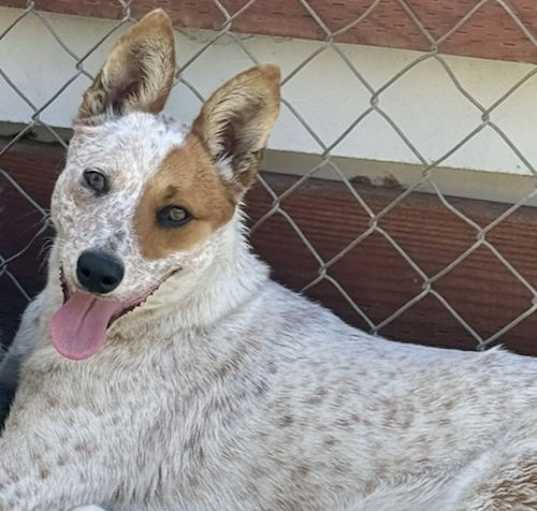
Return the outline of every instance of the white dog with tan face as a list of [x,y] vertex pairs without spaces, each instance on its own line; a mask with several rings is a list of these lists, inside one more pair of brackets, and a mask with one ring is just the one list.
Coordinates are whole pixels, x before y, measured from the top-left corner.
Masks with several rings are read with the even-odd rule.
[[91,503],[112,511],[321,511],[490,511],[537,510],[537,361],[496,350],[481,355],[391,343],[347,326],[331,313],[269,280],[267,268],[249,252],[240,211],[240,200],[255,177],[261,153],[279,108],[279,72],[275,66],[262,66],[238,75],[209,98],[190,131],[160,116],[174,77],[174,40],[169,18],[161,11],[153,11],[118,41],[97,79],[84,96],[64,170],[54,190],[51,215],[58,234],[50,257],[48,286],[26,311],[19,334],[3,363],[2,378],[12,378],[20,361],[19,387],[0,442],[0,511],[63,511]]

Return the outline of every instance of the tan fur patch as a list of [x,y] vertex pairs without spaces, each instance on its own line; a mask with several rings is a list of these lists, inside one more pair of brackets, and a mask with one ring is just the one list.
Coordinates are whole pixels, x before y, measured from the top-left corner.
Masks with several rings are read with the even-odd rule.
[[[171,151],[163,161],[157,174],[147,182],[135,215],[135,230],[139,239],[142,255],[151,260],[162,258],[174,252],[190,249],[208,237],[213,232],[231,219],[235,206],[229,190],[220,179],[210,157],[198,137],[190,133],[187,137],[184,145]],[[187,209],[193,217],[190,222],[180,228],[163,228],[158,224],[156,215],[158,210],[169,205],[174,205]]]

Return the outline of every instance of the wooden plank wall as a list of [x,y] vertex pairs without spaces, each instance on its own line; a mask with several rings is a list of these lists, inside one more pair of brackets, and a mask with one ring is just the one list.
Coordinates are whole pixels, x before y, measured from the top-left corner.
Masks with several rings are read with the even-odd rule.
[[[529,62],[537,62],[537,48],[500,4],[493,0],[484,4],[449,37],[439,43],[439,51],[449,54]],[[431,50],[431,42],[422,34],[412,17],[397,0],[381,0],[362,21],[336,36],[334,40],[340,42],[420,50]],[[257,0],[234,19],[232,29],[238,32],[325,40],[326,34],[299,0]],[[133,0],[131,7],[131,15],[138,18],[153,8],[162,7],[168,12],[177,28],[220,29],[225,21],[225,17],[212,0]],[[438,40],[446,34],[478,4],[479,0],[406,0],[406,4],[429,32],[433,39]],[[308,4],[318,15],[330,31],[335,32],[353,22],[362,15],[374,4],[374,0],[308,0]],[[38,0],[34,3],[37,9],[51,12],[118,19],[123,14],[119,1],[103,0]],[[534,0],[509,0],[508,4],[511,10],[524,24],[530,33],[537,35],[537,11]],[[222,4],[231,15],[246,5],[246,0],[224,0]],[[0,0],[0,5],[23,8],[27,5],[26,0]]]
[[[532,296],[500,263],[492,253],[482,248],[434,285],[458,312],[482,335],[491,335],[530,306]],[[381,321],[421,291],[421,279],[382,236],[375,234],[352,250],[328,272],[375,322]],[[464,251],[476,239],[474,230],[444,207],[434,195],[415,192],[383,219],[381,225],[429,275],[437,272]],[[329,259],[368,227],[368,217],[342,183],[311,179],[307,181],[280,204],[296,222],[323,258]],[[252,234],[255,250],[272,265],[274,278],[297,291],[315,278],[318,272],[317,262],[282,216],[275,215]],[[474,350],[476,343],[436,299],[429,295],[380,332],[384,335],[401,340]],[[54,181],[63,164],[63,149],[57,146],[25,142],[16,145],[2,157],[1,165],[40,204],[47,206]],[[535,257],[537,242],[537,209],[521,208],[489,233],[488,238],[529,282],[537,286],[537,261]],[[0,216],[0,253],[10,255],[23,247],[38,227],[39,216],[12,186],[0,178],[2,212]],[[45,239],[40,239],[29,252],[11,264],[10,268],[26,288],[34,292],[43,284],[44,266],[39,270],[43,255],[38,255]],[[330,307],[350,323],[363,327],[364,323],[335,287],[325,281],[309,291],[308,295]],[[25,302],[5,275],[0,277],[0,325],[9,335]],[[533,314],[500,340],[516,351],[537,355],[537,315]],[[480,225],[486,225],[510,206],[480,201],[449,198],[453,203]],[[378,188],[355,183],[355,187],[373,210],[378,211],[402,191],[396,189]],[[258,183],[247,195],[248,211],[252,223],[271,209],[273,200]],[[298,177],[265,173],[264,177],[279,194],[287,189]]]
[[[483,336],[491,335],[531,306],[533,297],[500,263],[490,251],[481,247],[461,265],[433,285],[465,319]],[[382,236],[375,234],[356,247],[331,268],[329,273],[375,322],[380,322],[420,292],[422,283],[419,277]],[[382,225],[429,275],[437,272],[465,250],[475,239],[475,232],[431,195],[414,193],[382,220]],[[333,256],[367,227],[369,219],[343,184],[311,179],[281,203],[325,259]],[[487,2],[439,47],[445,53],[537,63],[537,48],[497,2]],[[317,276],[318,264],[282,216],[274,215],[253,234],[254,248],[272,265],[274,277],[294,289],[300,289]],[[401,340],[468,349],[475,348],[475,341],[432,295],[428,295],[380,332],[384,335]],[[365,20],[336,37],[335,41],[421,50],[430,49],[430,45],[397,0],[381,0]],[[299,1],[265,0],[256,2],[234,20],[232,29],[239,32],[298,37],[322,40],[327,37]],[[23,142],[10,149],[1,159],[1,165],[33,198],[46,208],[55,177],[63,165],[63,149],[57,146]],[[488,238],[532,285],[537,285],[537,262],[534,255],[537,241],[537,210],[522,207],[489,233]],[[22,248],[37,229],[40,216],[8,182],[0,177],[0,253],[9,256]],[[168,11],[177,27],[218,29],[225,20],[212,0],[134,0],[131,13],[137,18],[157,5]],[[435,38],[444,35],[477,4],[477,0],[407,0],[407,4]],[[366,11],[373,0],[309,0],[309,5],[319,14],[331,32],[344,27]],[[52,12],[112,18],[122,16],[117,3],[106,0],[36,0],[36,8]],[[44,272],[40,250],[44,242],[43,237],[24,255],[8,266],[27,290],[34,294],[42,285]],[[0,275],[0,329],[4,329],[4,341],[11,336],[25,301],[5,273]],[[350,323],[360,326],[365,324],[331,283],[323,281],[307,293],[334,310]],[[537,355],[536,327],[537,317],[534,313],[500,340],[517,352]],[[486,225],[509,206],[451,198],[452,202],[480,225]],[[401,190],[354,184],[373,210],[377,211],[392,200]],[[248,194],[248,210],[253,222],[272,207],[272,198],[258,185]],[[534,0],[511,0],[509,4],[531,32],[537,33],[537,11]],[[265,178],[277,192],[283,192],[297,177],[266,174]],[[232,14],[244,5],[244,0],[224,0],[223,4]],[[0,5],[25,8],[26,0],[0,0]]]

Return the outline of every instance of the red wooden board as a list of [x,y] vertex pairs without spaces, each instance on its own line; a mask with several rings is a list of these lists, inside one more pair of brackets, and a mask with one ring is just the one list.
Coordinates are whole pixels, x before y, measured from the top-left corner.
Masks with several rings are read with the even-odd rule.
[[[490,251],[481,247],[457,268],[435,283],[434,287],[475,330],[484,336],[492,335],[531,305],[531,295],[502,265]],[[421,291],[422,281],[410,266],[380,234],[374,234],[356,247],[329,269],[328,273],[361,308],[378,324]],[[444,207],[435,196],[414,192],[381,221],[381,225],[428,275],[432,275],[448,264],[474,242],[474,230]],[[310,179],[281,202],[281,208],[290,216],[325,261],[334,256],[368,227],[368,216],[342,183]],[[297,291],[318,276],[319,265],[282,214],[275,214],[252,234],[255,250],[272,265],[274,278]],[[468,349],[476,348],[475,341],[434,296],[428,295],[383,329],[381,334],[400,340]],[[0,158],[0,167],[8,172],[37,201],[46,208],[55,178],[63,163],[63,149],[57,146],[24,142],[16,145]],[[521,208],[491,231],[487,237],[532,285],[537,285],[537,259],[534,254],[537,243],[537,209]],[[0,176],[0,254],[7,257],[21,249],[38,229],[39,215],[6,180]],[[44,256],[39,254],[43,241],[42,237],[27,253],[8,266],[25,288],[34,294],[43,282],[43,269],[39,269]],[[308,295],[329,307],[350,323],[363,327],[365,323],[331,282],[325,280],[308,291]],[[0,327],[9,338],[25,301],[4,274],[0,279]],[[500,339],[512,349],[522,353],[537,355],[537,315],[533,314]],[[509,206],[489,202],[449,198],[452,202],[480,225],[486,225]],[[272,198],[258,183],[247,195],[248,210],[252,224],[272,208]],[[371,187],[356,183],[356,188],[372,209],[377,211],[399,194],[400,190]],[[265,173],[264,177],[278,194],[285,190],[298,178]]]
[[[475,0],[405,0],[406,9],[399,0],[310,0],[306,2],[331,33],[337,33],[335,40],[341,42],[429,51],[433,46],[430,39],[438,42],[439,49],[442,53],[486,58],[530,62],[537,62],[537,48],[520,27],[519,22],[532,34],[537,35],[537,8],[535,0],[509,0],[510,14],[496,1],[488,1],[467,18],[479,1]],[[257,0],[233,18],[231,29],[238,32],[262,34],[312,39],[326,39],[327,35],[308,9],[299,0]],[[155,7],[162,7],[169,13],[178,28],[222,29],[227,19],[212,0],[134,0],[131,4],[131,13],[136,19]],[[60,13],[118,19],[124,14],[119,2],[107,0],[39,0],[35,2],[37,9]],[[247,4],[247,0],[227,0],[222,3],[231,16]],[[23,0],[0,0],[0,5],[24,8],[27,2]],[[360,22],[344,31],[340,31],[367,13]],[[431,37],[425,36],[417,24],[416,19]],[[458,28],[445,39],[454,27]]]

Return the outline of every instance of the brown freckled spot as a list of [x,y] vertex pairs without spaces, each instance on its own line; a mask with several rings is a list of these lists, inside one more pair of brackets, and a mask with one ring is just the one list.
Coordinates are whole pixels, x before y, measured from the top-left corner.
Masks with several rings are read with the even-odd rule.
[[404,429],[409,429],[413,422],[413,416],[409,414],[409,416],[408,414],[403,422],[402,421],[401,427]]
[[424,434],[420,434],[416,439],[416,444],[419,444],[428,443],[429,441],[428,437]]
[[247,492],[246,494],[250,496],[258,493],[258,489],[257,489],[256,485],[251,482],[249,482],[247,483],[246,492]]
[[77,452],[85,454],[90,454],[90,450],[87,444],[80,442],[74,446],[74,450]]
[[282,427],[287,427],[291,426],[294,422],[294,418],[290,415],[284,415],[280,420],[279,422],[279,426]]
[[335,425],[340,428],[344,428],[347,429],[351,427],[351,423],[348,419],[340,418],[339,418],[335,420]]
[[373,493],[373,492],[376,488],[378,484],[375,480],[368,480],[365,485],[364,492],[365,496],[367,496]]
[[54,408],[58,406],[59,405],[59,401],[56,398],[52,397],[48,396],[50,397],[47,397],[47,404],[50,408]]
[[312,397],[308,398],[305,402],[306,402],[306,404],[316,405],[321,403],[328,393],[326,389],[323,387],[318,387],[315,391]]
[[47,479],[50,473],[50,472],[48,469],[48,468],[41,466],[39,469],[39,477],[42,481],[43,480]]
[[241,346],[232,353],[217,369],[217,375],[223,379],[227,377],[234,372],[238,368],[242,365],[245,359],[245,351]]
[[380,480],[384,479],[386,475],[389,470],[388,465],[387,465],[383,463],[379,463],[376,468],[374,472],[375,477],[374,480]]
[[380,403],[381,407],[386,410],[395,413],[396,407],[396,402],[390,399],[385,398],[381,398]]
[[251,470],[251,474],[253,479],[257,480],[265,478],[266,474],[266,471],[258,466],[254,466]]
[[184,444],[184,449],[187,450],[193,450],[199,445],[200,441],[200,435],[199,431],[195,430],[191,435],[189,438],[187,438]]
[[386,416],[385,414],[384,419],[385,426],[392,426],[395,421],[396,415],[397,415],[397,411],[395,407],[392,407],[387,410]]
[[444,409],[450,410],[454,408],[455,404],[454,400],[450,400],[446,402],[444,406],[446,408]]
[[198,477],[190,474],[186,476],[189,484],[192,488],[196,488],[199,487],[200,483]]
[[232,372],[233,364],[228,361],[227,361],[218,367],[216,372],[219,377],[223,379],[226,378],[227,375]]
[[430,464],[431,460],[428,458],[419,458],[421,459],[417,459],[416,462],[417,465],[426,465]]
[[337,462],[333,464],[334,472],[338,474],[346,474],[350,471],[350,467],[348,463],[340,461]]
[[[210,234],[230,220],[236,207],[231,192],[224,184],[220,178],[210,156],[197,135],[189,134],[182,146],[174,149],[164,158],[157,173],[146,183],[141,200],[136,209],[134,223],[143,256],[150,260],[163,258],[176,251],[192,249],[196,245],[208,238]],[[156,217],[157,211],[168,205],[176,205],[186,209],[194,219],[179,228],[163,228],[158,225]]]
[[266,382],[262,381],[261,381],[255,384],[255,394],[258,396],[265,394],[268,390],[268,386]]
[[329,436],[324,440],[324,444],[329,447],[331,447],[335,445],[339,442],[334,436]]
[[20,479],[18,474],[13,471],[9,469],[7,469],[6,472],[7,472],[7,476],[9,480],[11,483],[15,483],[19,482]]
[[344,406],[348,399],[348,397],[346,393],[344,392],[340,392],[336,397],[334,402],[336,406],[336,407],[340,408]]
[[298,472],[301,476],[305,476],[307,475],[311,472],[311,468],[308,466],[304,464],[299,465],[299,466],[297,470]]

